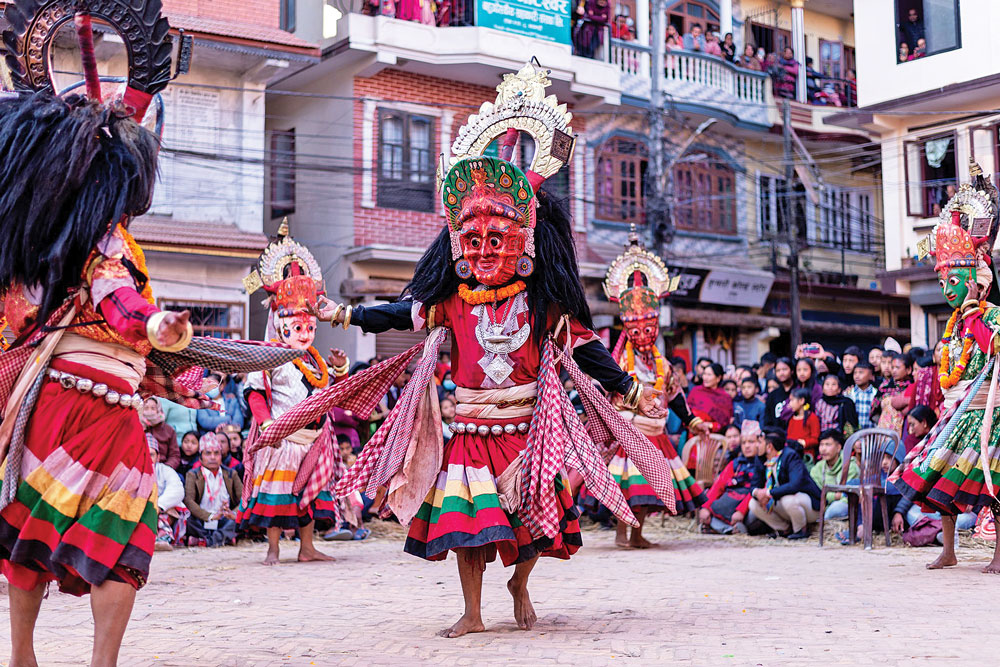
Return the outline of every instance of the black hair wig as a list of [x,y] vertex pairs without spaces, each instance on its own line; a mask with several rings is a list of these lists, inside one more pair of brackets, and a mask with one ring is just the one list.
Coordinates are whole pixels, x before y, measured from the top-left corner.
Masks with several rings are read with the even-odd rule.
[[41,299],[37,322],[42,324],[80,282],[90,252],[106,234],[127,218],[143,213],[151,206],[159,145],[155,136],[118,111],[77,94],[61,98],[49,92],[23,94],[0,100],[0,294],[15,285],[39,286]]
[[[528,301],[533,323],[546,322],[550,309],[555,308],[559,314],[568,314],[589,328],[593,328],[592,318],[580,280],[570,217],[565,202],[553,197],[543,186],[537,193],[537,220],[534,232],[535,237],[536,259],[533,273],[526,280]],[[460,281],[453,267],[449,229],[445,227],[418,262],[412,279],[402,292],[401,298],[410,297],[429,305],[440,303],[457,291]],[[533,335],[540,345],[547,333],[546,327],[533,325]]]

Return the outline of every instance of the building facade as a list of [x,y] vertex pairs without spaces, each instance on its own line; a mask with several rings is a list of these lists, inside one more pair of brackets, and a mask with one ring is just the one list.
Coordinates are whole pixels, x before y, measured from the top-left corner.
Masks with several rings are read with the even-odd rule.
[[[424,250],[443,228],[442,208],[435,190],[434,169],[470,113],[492,98],[502,73],[519,70],[531,54],[551,73],[552,92],[569,105],[578,142],[571,164],[546,185],[566,198],[574,220],[581,269],[598,327],[610,340],[616,336],[615,310],[600,294],[599,283],[634,225],[683,280],[662,314],[672,334],[668,346],[684,357],[709,356],[724,363],[747,363],[771,348],[786,351],[789,325],[787,256],[789,229],[799,229],[805,338],[840,350],[851,342],[876,343],[887,335],[900,335],[907,302],[880,289],[878,273],[883,268],[878,152],[866,149],[872,138],[868,129],[828,125],[825,120],[842,107],[816,105],[807,88],[791,102],[792,154],[785,157],[781,99],[775,96],[770,76],[693,49],[671,48],[663,59],[663,106],[652,104],[653,52],[649,1],[629,0],[613,3],[614,16],[572,18],[570,3],[555,12],[525,11],[517,2],[468,2],[425,23],[403,17],[407,3],[391,4],[394,17],[367,6],[348,13],[316,0],[295,3],[295,35],[321,47],[321,60],[268,86],[269,170],[265,177],[264,232],[273,232],[287,215],[294,235],[312,248],[323,266],[331,298],[358,304],[396,298]],[[853,103],[853,90],[845,82],[854,42],[850,2],[822,2],[822,12],[775,2],[668,2],[663,22],[686,34],[697,24],[735,35],[738,47],[757,39],[776,50],[795,36],[821,64],[839,104]],[[356,360],[391,354],[418,340],[420,334],[370,335],[321,329],[320,345],[344,347]],[[650,212],[650,164],[662,150],[668,213]],[[658,145],[650,140],[650,115],[655,105],[665,128]],[[785,166],[795,162],[789,187]]]
[[[882,156],[886,273],[880,281],[884,290],[897,291],[908,296],[913,343],[932,346],[942,335],[950,310],[942,297],[931,258],[920,259],[917,243],[931,232],[941,208],[959,183],[969,181],[969,159],[975,159],[986,174],[999,174],[1000,115],[990,112],[1000,107],[1000,76],[992,59],[997,50],[990,38],[1000,26],[1000,7],[988,0],[946,0],[939,2],[897,1],[881,3],[856,2],[859,113],[833,118],[837,124],[868,130],[876,137]],[[923,54],[915,58],[911,43],[923,40]]]

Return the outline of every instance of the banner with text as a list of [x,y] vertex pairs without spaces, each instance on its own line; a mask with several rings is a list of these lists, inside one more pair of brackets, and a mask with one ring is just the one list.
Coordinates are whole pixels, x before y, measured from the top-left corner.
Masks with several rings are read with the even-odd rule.
[[570,41],[570,0],[476,0],[477,4],[476,24],[480,26],[568,45]]

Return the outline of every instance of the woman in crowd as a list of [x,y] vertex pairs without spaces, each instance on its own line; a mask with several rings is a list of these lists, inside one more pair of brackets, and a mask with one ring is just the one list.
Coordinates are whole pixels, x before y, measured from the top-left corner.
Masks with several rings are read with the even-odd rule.
[[743,54],[739,59],[737,64],[746,69],[753,71],[763,71],[763,64],[759,58],[755,55],[755,46],[751,43],[747,43],[744,48]]
[[793,361],[787,357],[781,357],[776,361],[774,369],[774,379],[776,386],[772,387],[769,380],[767,397],[765,404],[764,427],[779,426],[782,413],[791,390],[795,387],[794,366]]
[[733,405],[731,396],[720,386],[724,372],[720,364],[713,362],[708,362],[701,374],[701,384],[693,388],[688,397],[688,405],[691,412],[704,421],[712,432],[719,433],[733,420]]
[[858,417],[855,402],[842,394],[842,382],[839,375],[831,373],[825,376],[822,385],[822,394],[814,406],[815,413],[819,418],[821,430],[835,429],[849,437],[858,427]]

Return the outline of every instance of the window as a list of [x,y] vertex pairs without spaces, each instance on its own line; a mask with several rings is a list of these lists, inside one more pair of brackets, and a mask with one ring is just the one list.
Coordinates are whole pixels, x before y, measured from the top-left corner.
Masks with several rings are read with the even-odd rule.
[[690,33],[693,24],[700,24],[703,32],[720,32],[720,21],[718,13],[705,2],[680,1],[673,4],[668,10],[668,20],[678,31],[682,35]]
[[673,169],[674,187],[674,223],[677,229],[722,234],[736,234],[735,175],[730,166],[715,156],[702,153],[684,156]]
[[193,328],[194,335],[221,338],[242,339],[246,337],[245,324],[245,308],[244,303],[222,302],[186,301],[163,299],[158,299],[158,308],[176,311],[187,310],[191,313],[190,321]]
[[870,252],[874,250],[874,218],[872,210],[872,195],[867,192],[853,192],[843,188],[827,187],[820,194],[820,205],[814,216],[817,226],[814,238],[819,244],[839,249]]
[[907,215],[926,218],[936,216],[957,187],[956,150],[956,134],[952,132],[915,141],[904,142]]
[[616,137],[607,141],[600,150],[597,161],[596,186],[596,217],[602,220],[640,225],[645,224],[645,182],[648,163],[648,151],[644,142],[621,137]]
[[902,63],[956,49],[961,47],[961,38],[959,8],[959,0],[895,0],[898,61]]
[[272,130],[270,146],[271,155],[270,162],[270,181],[271,215],[272,219],[285,216],[295,212],[295,182],[296,178],[295,157],[295,130]]
[[[788,213],[784,206],[786,195],[784,178],[776,176],[760,174],[758,185],[758,230],[761,240],[773,242],[784,242],[787,238],[789,227]],[[806,241],[808,228],[807,213],[807,203],[804,186],[795,180],[791,194],[791,215],[798,225],[798,236],[800,240]]]
[[281,30],[292,32],[296,31],[296,0],[280,0],[280,7],[279,26]]
[[379,132],[378,205],[383,207],[428,212],[433,212],[435,202],[432,151],[432,139],[434,135],[434,118],[391,110],[382,110],[380,114]]
[[751,23],[751,29],[752,41],[758,48],[763,47],[768,54],[773,53],[781,54],[785,47],[792,47],[791,32],[758,23]]

